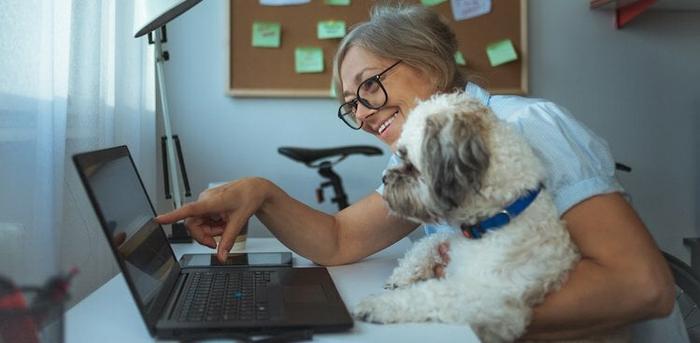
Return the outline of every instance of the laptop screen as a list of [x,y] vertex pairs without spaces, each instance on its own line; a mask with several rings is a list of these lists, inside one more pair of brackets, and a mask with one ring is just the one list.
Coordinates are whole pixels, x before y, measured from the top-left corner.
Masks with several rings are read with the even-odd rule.
[[164,233],[159,224],[154,222],[154,211],[136,170],[125,146],[83,154],[76,155],[74,159],[102,223],[105,232],[121,266],[126,278],[139,301],[148,312],[156,305],[157,295],[180,270]]

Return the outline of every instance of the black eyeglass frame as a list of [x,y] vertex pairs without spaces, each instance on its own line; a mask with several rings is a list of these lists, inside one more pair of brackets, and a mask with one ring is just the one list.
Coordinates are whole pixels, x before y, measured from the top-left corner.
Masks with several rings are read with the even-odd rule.
[[[379,73],[366,79],[359,84],[356,93],[356,97],[353,99],[340,105],[337,115],[339,119],[340,119],[353,130],[360,130],[364,122],[360,122],[360,125],[356,127],[346,120],[345,117],[357,111],[357,101],[361,102],[366,107],[370,109],[379,109],[388,103],[388,94],[381,81],[381,77],[386,73],[397,65],[403,61],[399,60]],[[385,98],[383,103],[378,106],[373,106],[365,99],[359,96],[361,86],[370,81],[374,81],[377,83],[384,94]],[[344,113],[342,110],[345,106],[351,104],[354,110],[355,111]]]

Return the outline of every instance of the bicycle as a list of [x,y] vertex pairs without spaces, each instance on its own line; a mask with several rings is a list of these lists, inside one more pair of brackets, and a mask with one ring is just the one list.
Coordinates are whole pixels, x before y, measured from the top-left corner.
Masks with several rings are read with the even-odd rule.
[[[697,270],[698,266],[693,264],[689,265],[672,255],[665,252],[662,252],[668,263],[675,280],[676,290],[676,298],[688,335],[690,342],[700,342],[700,274]],[[684,243],[691,246],[692,259],[698,258],[696,250],[700,245],[700,239],[696,238],[685,238]]]
[[321,203],[325,200],[323,189],[327,187],[332,187],[334,194],[330,201],[336,203],[339,211],[349,206],[347,195],[344,190],[341,177],[332,169],[332,167],[351,155],[361,154],[366,156],[383,155],[382,150],[376,147],[367,145],[355,145],[316,149],[286,146],[278,148],[279,153],[295,161],[302,163],[311,168],[317,169],[319,174],[328,181],[322,182],[316,190],[316,197],[318,202]]

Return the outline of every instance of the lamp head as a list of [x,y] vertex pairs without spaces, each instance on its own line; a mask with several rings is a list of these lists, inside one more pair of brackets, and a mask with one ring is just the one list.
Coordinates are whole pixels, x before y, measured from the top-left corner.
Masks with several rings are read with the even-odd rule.
[[134,36],[136,38],[153,31],[169,22],[181,14],[185,12],[203,0],[136,0],[134,4]]

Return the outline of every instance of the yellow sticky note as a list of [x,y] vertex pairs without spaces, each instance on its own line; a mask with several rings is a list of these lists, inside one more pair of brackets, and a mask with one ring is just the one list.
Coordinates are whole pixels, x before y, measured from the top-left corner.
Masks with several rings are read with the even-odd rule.
[[491,66],[493,67],[513,61],[517,60],[518,58],[517,54],[513,45],[510,39],[505,39],[500,41],[494,42],[487,45],[486,50]]
[[281,26],[279,23],[271,22],[254,22],[252,29],[252,46],[257,47],[276,48],[280,47],[281,37]]
[[346,25],[344,21],[329,20],[327,21],[322,21],[318,22],[317,29],[317,35],[318,39],[324,39],[341,38],[345,36],[346,32]]
[[316,47],[297,47],[295,50],[295,73],[319,73],[323,72],[324,68],[323,57],[323,49]]
[[455,62],[458,64],[456,65],[464,66],[467,64],[464,55],[459,51],[457,51],[454,56],[455,60]]

